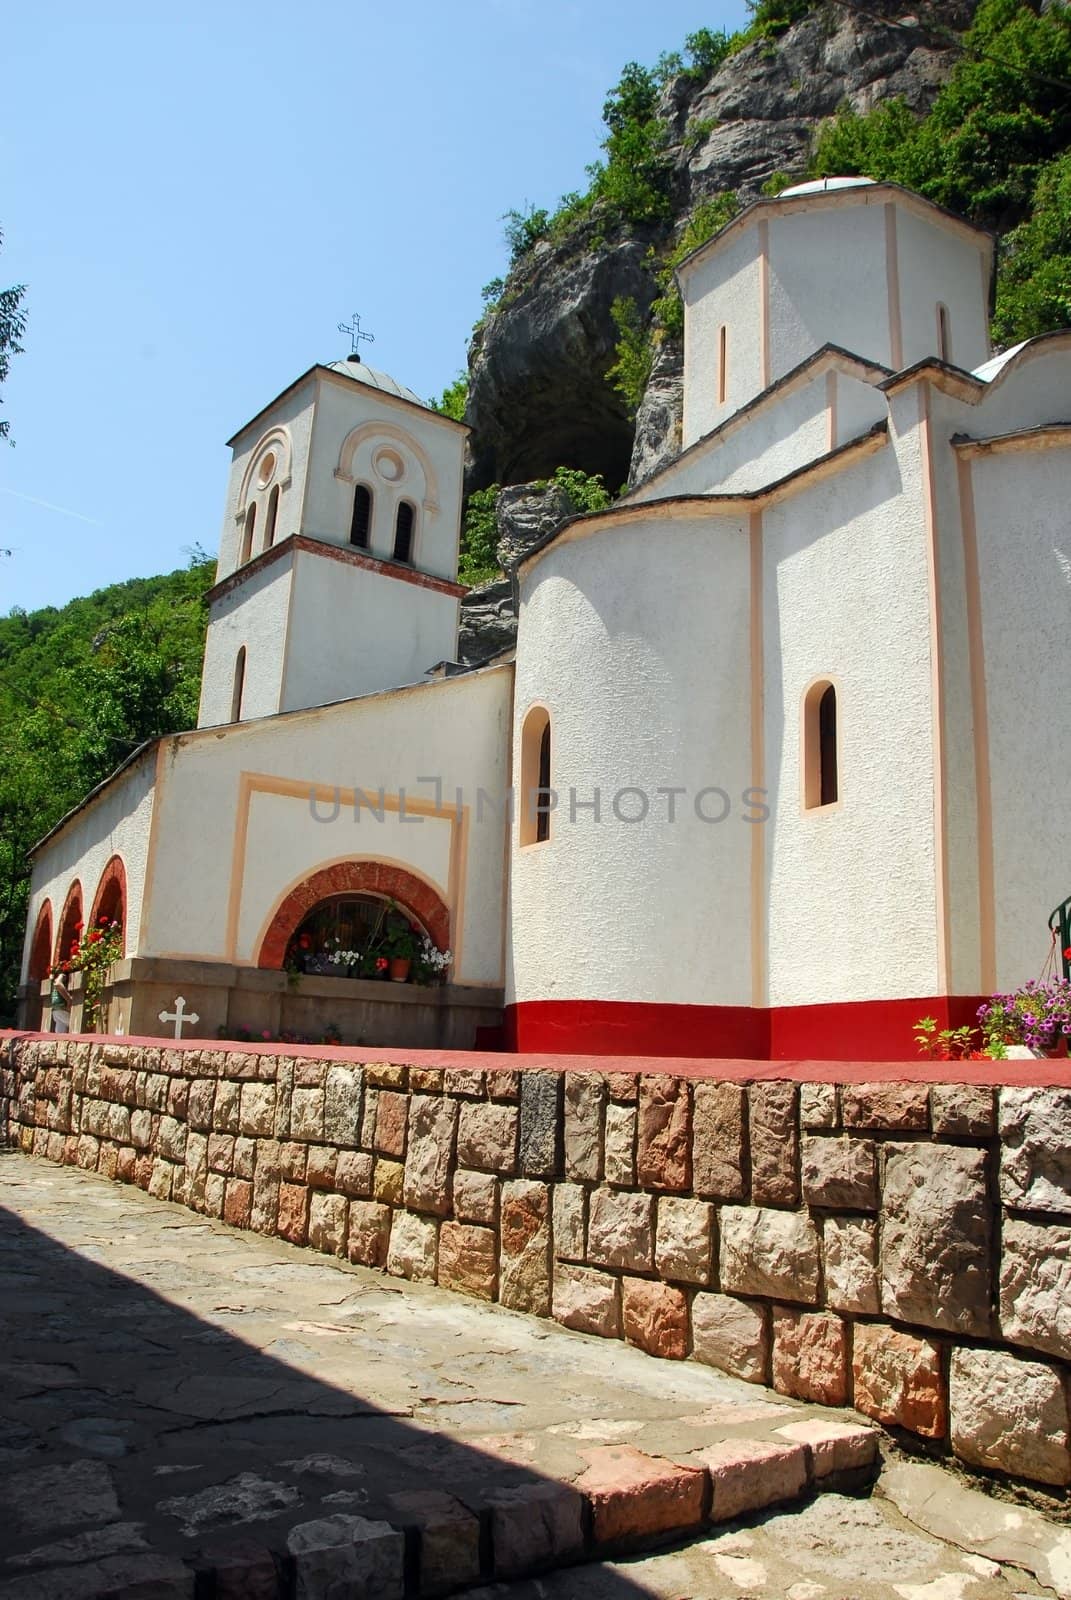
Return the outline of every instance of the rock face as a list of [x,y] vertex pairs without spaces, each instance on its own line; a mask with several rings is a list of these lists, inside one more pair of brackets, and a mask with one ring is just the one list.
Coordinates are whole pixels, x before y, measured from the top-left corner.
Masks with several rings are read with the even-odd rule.
[[[617,334],[610,311],[615,297],[633,298],[645,317],[657,291],[650,248],[660,253],[677,235],[698,202],[729,190],[750,202],[774,172],[803,173],[816,126],[846,102],[860,112],[889,97],[900,96],[916,111],[927,110],[956,57],[939,33],[885,0],[876,0],[863,16],[834,3],[819,5],[774,43],[760,39],[728,58],[706,82],[682,75],[667,82],[659,110],[667,130],[672,215],[666,223],[634,228],[593,215],[558,242],[541,241],[510,271],[501,305],[479,326],[470,351],[468,422],[474,427],[471,487],[549,476],[559,464],[602,473],[609,488],[646,476],[675,452],[679,435],[681,347],[668,341],[658,355],[635,425],[604,376],[614,360]],[[924,14],[946,29],[968,26],[974,0],[936,0]]]

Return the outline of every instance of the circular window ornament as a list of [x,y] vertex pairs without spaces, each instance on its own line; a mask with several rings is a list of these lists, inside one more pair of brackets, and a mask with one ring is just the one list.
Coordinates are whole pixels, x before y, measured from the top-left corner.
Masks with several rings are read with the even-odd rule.
[[264,487],[269,483],[275,472],[277,461],[274,451],[268,451],[260,462],[257,473],[257,480],[260,487]]
[[398,452],[392,449],[386,448],[379,451],[374,458],[373,464],[377,474],[387,482],[396,483],[404,476],[405,468],[404,461]]

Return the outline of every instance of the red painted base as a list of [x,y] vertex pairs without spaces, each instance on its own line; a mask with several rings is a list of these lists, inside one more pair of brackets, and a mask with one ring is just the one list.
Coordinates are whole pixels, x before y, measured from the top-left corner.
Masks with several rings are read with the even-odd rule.
[[913,1027],[923,1017],[935,1017],[939,1029],[974,1023],[982,998],[947,996],[760,1009],[745,1007],[668,1005],[583,1000],[522,1002],[505,1010],[504,1039],[507,1050],[534,1053],[779,1060],[805,1059],[879,1061],[918,1059]]

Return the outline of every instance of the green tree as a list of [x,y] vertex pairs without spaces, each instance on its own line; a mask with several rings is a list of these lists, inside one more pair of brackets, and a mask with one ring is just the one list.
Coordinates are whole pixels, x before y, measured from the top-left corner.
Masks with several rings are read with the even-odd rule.
[[468,385],[468,375],[462,372],[445,388],[438,399],[433,398],[428,402],[436,411],[457,421],[463,421],[467,401]]
[[1071,151],[1044,167],[1036,187],[1031,217],[1005,237],[993,326],[994,339],[1000,344],[1009,344],[1054,329],[1071,327]]
[[611,313],[618,336],[615,361],[605,374],[612,388],[624,397],[630,416],[634,417],[642,400],[651,371],[653,352],[644,322],[634,297],[616,297],[611,306]]
[[[10,357],[23,352],[22,340],[26,325],[26,310],[24,304],[26,285],[16,285],[0,291],[0,387],[5,383],[9,373]],[[4,418],[0,423],[0,439],[10,439],[10,422]],[[4,236],[0,232],[0,245]]]

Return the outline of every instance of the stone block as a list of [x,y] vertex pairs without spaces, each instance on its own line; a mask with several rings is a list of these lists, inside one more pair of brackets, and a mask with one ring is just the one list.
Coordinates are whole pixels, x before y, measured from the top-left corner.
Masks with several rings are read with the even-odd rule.
[[807,1213],[762,1208],[725,1206],[720,1212],[720,1282],[723,1290],[744,1295],[756,1295],[806,1304],[817,1303],[819,1282],[819,1237],[814,1223]]
[[689,1333],[688,1306],[686,1296],[680,1289],[652,1280],[625,1277],[622,1281],[622,1322],[625,1339],[651,1355],[669,1359],[682,1360],[688,1355]]
[[[203,1206],[205,1214],[222,1219],[226,1180],[221,1174],[207,1173],[204,1187]],[[146,1189],[151,1178],[152,1162],[151,1157],[141,1157],[135,1165],[134,1182]]]
[[485,1074],[485,1084],[488,1098],[494,1101],[518,1102],[520,1098],[520,1083],[521,1075],[518,1071],[502,1068],[488,1069]]
[[400,1163],[381,1157],[375,1160],[373,1171],[373,1194],[376,1200],[383,1204],[399,1207],[403,1201],[404,1179],[404,1166]]
[[707,1202],[663,1194],[658,1200],[655,1263],[657,1272],[662,1278],[707,1286],[712,1280],[712,1268],[715,1207]]
[[1008,1215],[1004,1220],[1000,1274],[1000,1330],[1007,1341],[1071,1359],[1071,1226],[1058,1222],[1034,1222]]
[[374,1088],[364,1088],[361,1100],[360,1131],[358,1143],[363,1149],[372,1150],[375,1142],[375,1128],[378,1109],[379,1090]]
[[856,1217],[827,1216],[823,1221],[822,1238],[826,1302],[833,1310],[863,1314],[876,1314],[880,1309],[878,1274],[878,1226],[875,1220]]
[[347,1241],[347,1255],[350,1262],[372,1268],[379,1268],[385,1265],[390,1236],[392,1215],[390,1207],[373,1201],[355,1200],[350,1202]]
[[595,1182],[601,1178],[603,1169],[604,1112],[606,1100],[606,1082],[600,1075],[583,1073],[567,1073],[565,1077],[563,1118],[564,1164],[566,1177],[573,1180]]
[[991,1255],[992,1208],[987,1191],[988,1158],[985,1151],[958,1146],[917,1143],[887,1145],[884,1151],[883,1214],[881,1236],[881,1304],[884,1313],[904,1322],[983,1336],[991,1330]]
[[248,1229],[250,1225],[253,1199],[253,1185],[251,1181],[243,1179],[229,1178],[226,1183],[223,1211],[223,1222],[234,1227]]
[[351,1197],[368,1197],[372,1192],[373,1170],[373,1159],[370,1154],[350,1149],[343,1149],[338,1152],[335,1173],[335,1185],[340,1192]]
[[638,1078],[636,1074],[616,1072],[607,1072],[605,1078],[609,1099],[614,1102],[635,1104],[638,1099]]
[[712,1489],[711,1520],[717,1523],[732,1520],[773,1505],[791,1502],[804,1494],[808,1482],[807,1453],[803,1443],[777,1443],[731,1438],[690,1454],[688,1459],[705,1465],[710,1476]]
[[239,1136],[234,1141],[233,1175],[251,1180],[254,1174],[256,1151],[256,1141],[250,1138]]
[[316,1088],[295,1087],[291,1100],[291,1134],[294,1139],[319,1142],[324,1140],[325,1089]]
[[810,1455],[814,1479],[819,1482],[835,1474],[873,1468],[879,1461],[879,1436],[875,1429],[859,1424],[846,1423],[830,1419],[812,1418],[782,1426],[776,1430],[778,1436],[805,1446]]
[[808,1083],[800,1085],[799,1098],[800,1128],[810,1131],[829,1131],[836,1128],[838,1121],[837,1090],[834,1084]]
[[[406,1159],[403,1192],[405,1205],[412,1209],[441,1216],[449,1213],[451,1205],[451,1185],[450,1176],[457,1122],[458,1102],[448,1097],[417,1096],[413,1099],[409,1113],[409,1147]],[[380,1119],[383,1115],[383,1103],[389,1096],[385,1093],[380,1096]]]
[[232,1135],[209,1134],[207,1144],[207,1162],[209,1170],[227,1175],[232,1172],[235,1140]]
[[824,1137],[805,1134],[802,1141],[801,1172],[803,1196],[808,1206],[876,1211],[878,1205],[877,1165],[875,1145],[873,1139],[847,1136]]
[[497,1282],[497,1242],[495,1232],[489,1228],[447,1221],[440,1227],[438,1255],[438,1283],[442,1287],[487,1300],[494,1300]]
[[469,1222],[493,1225],[497,1221],[499,1180],[492,1174],[459,1169],[454,1172],[452,1183],[453,1210],[459,1220]]
[[1071,1216],[1071,1090],[1002,1087],[999,1092],[999,1128],[1001,1144],[1000,1197],[1007,1207]]
[[857,1323],[854,1329],[853,1352],[854,1408],[884,1424],[898,1426],[928,1438],[943,1438],[948,1428],[940,1348],[932,1342],[880,1324]]
[[568,1183],[556,1184],[553,1191],[553,1242],[555,1255],[558,1260],[583,1261],[586,1253],[585,1242],[586,1192],[582,1186]]
[[221,1080],[216,1083],[212,1125],[216,1132],[238,1134],[240,1123],[240,1103],[241,1083],[229,1080]]
[[[274,1131],[276,1103],[276,1089],[273,1083],[247,1082],[242,1085],[240,1097],[239,1127],[242,1134],[253,1137],[271,1137]],[[193,1084],[194,1090],[200,1085]]]
[[701,1292],[694,1296],[691,1311],[693,1355],[696,1360],[744,1381],[761,1384],[766,1382],[770,1344],[767,1309],[760,1304],[747,1302],[728,1295]]
[[588,1268],[558,1263],[554,1269],[552,1295],[552,1315],[557,1322],[572,1329],[608,1338],[620,1338],[622,1334],[619,1280],[611,1275]]
[[617,1267],[640,1272],[653,1270],[654,1238],[653,1211],[653,1196],[598,1188],[590,1195],[588,1233],[588,1260],[597,1265]]
[[[159,1158],[154,1158],[148,1186],[148,1193],[155,1198],[163,1200],[171,1199],[175,1175],[177,1170],[173,1165]],[[90,1171],[94,1169],[99,1150],[94,1148],[91,1162],[85,1163]],[[79,1165],[83,1164],[81,1157],[81,1149],[84,1144],[91,1142],[95,1148],[98,1142],[79,1140],[80,1150]]]
[[842,1121],[846,1129],[906,1131],[926,1131],[929,1125],[929,1091],[927,1085],[906,1082],[872,1083],[842,1086],[840,1092]]
[[933,1133],[938,1136],[963,1136],[987,1139],[996,1132],[996,1116],[995,1093],[991,1087],[984,1085],[954,1084],[934,1084],[930,1091],[931,1122]]
[[295,1244],[302,1245],[307,1241],[309,1206],[309,1190],[303,1185],[281,1182],[279,1193],[277,1230],[280,1236]]
[[707,1477],[704,1468],[650,1456],[629,1445],[598,1446],[587,1452],[590,1464],[576,1485],[590,1505],[594,1543],[601,1548],[633,1544],[659,1535],[688,1532],[703,1523],[707,1500]]
[[639,1086],[636,1163],[637,1181],[645,1189],[681,1191],[691,1188],[691,1153],[692,1125],[689,1081],[684,1078],[666,1075],[642,1076]]
[[754,1083],[748,1091],[751,1170],[751,1200],[756,1205],[795,1206],[799,1200],[799,1149],[797,1087],[794,1083],[774,1080]]
[[253,1231],[269,1236],[277,1233],[278,1225],[278,1205],[280,1182],[276,1176],[262,1176],[258,1170],[253,1183],[253,1197],[250,1226]]
[[503,1306],[541,1316],[549,1316],[551,1307],[550,1257],[550,1191],[546,1184],[528,1180],[518,1180],[502,1184],[501,1201],[499,1280],[499,1300]]
[[[444,1596],[458,1589],[473,1587],[480,1577],[480,1532],[478,1516],[452,1496],[440,1490],[419,1489],[393,1494],[388,1497],[389,1512],[394,1523],[417,1531],[419,1538],[420,1564],[419,1594],[423,1598]],[[415,1076],[418,1069],[412,1068],[411,1077]]]
[[772,1360],[772,1385],[778,1392],[801,1399],[829,1405],[845,1405],[848,1397],[849,1352],[848,1325],[837,1316],[823,1312],[802,1311],[792,1307],[774,1305],[772,1316],[773,1347]]
[[619,1104],[612,1101],[606,1105],[605,1120],[605,1178],[607,1183],[622,1187],[630,1187],[636,1183],[636,1162],[635,1158],[637,1119],[637,1111],[635,1105]]
[[412,1093],[431,1094],[442,1094],[444,1087],[444,1070],[440,1068],[432,1068],[411,1066],[409,1073],[409,1088]]
[[489,1514],[494,1575],[496,1579],[508,1579],[553,1566],[564,1565],[580,1556],[584,1546],[582,1519],[583,1503],[578,1491],[568,1484],[543,1481],[492,1488],[480,1496]]
[[312,1248],[337,1256],[346,1255],[348,1203],[344,1196],[331,1193],[315,1192],[311,1196],[308,1232],[308,1243]]
[[291,1182],[304,1183],[306,1175],[309,1145],[295,1141],[285,1141],[280,1143],[279,1160],[280,1176]]
[[438,1225],[433,1219],[419,1216],[403,1211],[396,1211],[393,1217],[386,1263],[387,1273],[415,1281],[435,1281]]
[[516,1169],[516,1158],[519,1112],[516,1106],[483,1101],[464,1101],[460,1107],[457,1143],[457,1159],[460,1166],[512,1176]]
[[360,1595],[370,1600],[402,1600],[404,1585],[404,1534],[387,1523],[341,1513],[293,1526],[287,1536],[287,1549],[294,1567],[294,1600],[341,1600],[341,1596]]
[[693,1128],[693,1187],[696,1194],[721,1201],[740,1201],[747,1197],[745,1138],[745,1091],[742,1086],[730,1083],[701,1083],[694,1085]]
[[449,1068],[445,1070],[444,1087],[448,1094],[461,1097],[483,1098],[485,1090],[484,1075],[482,1071],[470,1069],[457,1069]]
[[407,1094],[384,1090],[379,1093],[376,1116],[374,1146],[377,1153],[399,1160],[404,1159],[409,1099]]
[[[554,1178],[560,1170],[560,1138],[562,1091],[562,1075],[553,1072],[527,1071],[520,1075],[519,1088],[520,1107],[519,1130],[519,1172],[527,1178]],[[498,1075],[490,1074],[492,1081]]]
[[166,1159],[175,1163],[184,1161],[187,1132],[186,1125],[173,1117],[161,1116],[157,1140],[158,1153]]
[[1063,1381],[1058,1371],[1046,1364],[1024,1360],[1002,1351],[961,1347],[952,1351],[950,1375],[950,1410],[951,1440],[954,1453],[969,1464],[989,1468],[1034,1481],[1063,1487],[1071,1480],[1071,1458],[1068,1451],[1068,1408]]

